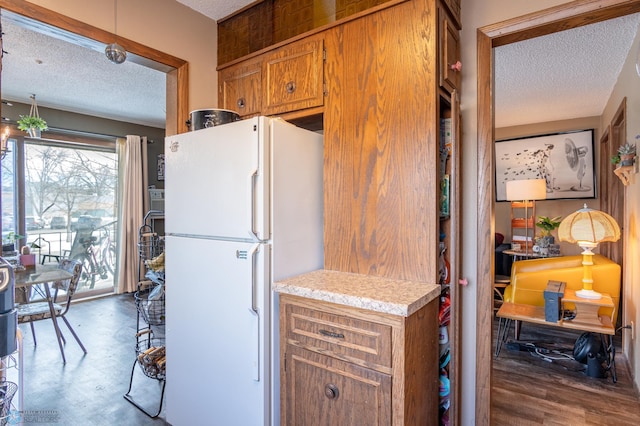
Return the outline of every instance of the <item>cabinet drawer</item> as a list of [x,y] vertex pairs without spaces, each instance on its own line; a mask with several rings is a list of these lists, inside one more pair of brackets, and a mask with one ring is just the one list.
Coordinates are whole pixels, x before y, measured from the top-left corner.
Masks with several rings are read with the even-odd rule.
[[285,380],[287,392],[281,401],[282,425],[308,426],[361,425],[390,425],[392,408],[391,397],[392,380],[390,375],[292,346],[287,344],[285,359],[286,365]]
[[367,366],[381,366],[391,368],[392,344],[392,326],[367,321],[308,308],[287,303],[286,310],[286,334],[287,342],[318,352]]

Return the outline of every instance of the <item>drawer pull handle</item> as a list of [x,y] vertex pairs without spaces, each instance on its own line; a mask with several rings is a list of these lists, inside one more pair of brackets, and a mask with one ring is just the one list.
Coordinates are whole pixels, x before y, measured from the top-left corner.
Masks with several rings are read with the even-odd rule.
[[344,339],[345,338],[344,334],[340,333],[337,333],[322,329],[321,330],[320,328],[319,333],[325,336],[336,338]]
[[240,108],[244,108],[246,103],[245,98],[239,98],[237,101],[237,106]]
[[296,85],[294,81],[291,81],[285,84],[287,85],[285,86],[287,93],[292,94],[296,89]]
[[326,384],[324,388],[324,392],[325,396],[329,399],[337,399],[339,395],[339,391],[336,385],[332,384]]

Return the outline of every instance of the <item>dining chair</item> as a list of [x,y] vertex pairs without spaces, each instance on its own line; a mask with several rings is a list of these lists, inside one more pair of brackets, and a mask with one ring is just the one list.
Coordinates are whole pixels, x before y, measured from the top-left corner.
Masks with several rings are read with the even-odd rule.
[[[67,319],[66,315],[70,308],[72,299],[77,289],[82,270],[82,264],[79,260],[63,259],[60,262],[58,267],[72,274],[70,279],[59,281],[52,283],[52,287],[54,291],[52,298],[52,304],[55,315],[54,321],[61,317],[85,354],[88,352]],[[40,320],[51,318],[51,307],[48,301],[18,304],[18,323],[25,323],[29,321],[35,346],[37,345],[35,330],[33,323]],[[54,303],[60,290],[64,291],[66,300],[64,304]],[[66,341],[59,329],[59,327],[55,327],[58,341],[62,340],[66,345]],[[64,360],[65,358],[62,345],[59,346]]]

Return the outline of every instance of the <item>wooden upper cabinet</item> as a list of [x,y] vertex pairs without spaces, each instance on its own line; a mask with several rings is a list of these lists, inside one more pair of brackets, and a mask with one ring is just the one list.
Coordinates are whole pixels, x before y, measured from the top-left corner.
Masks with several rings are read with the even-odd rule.
[[461,0],[441,0],[443,6],[447,8],[453,18],[455,25],[457,29],[461,29]]
[[279,114],[323,105],[324,92],[323,88],[324,82],[324,57],[323,40],[321,36],[315,36],[284,46],[266,55],[264,61],[264,107],[263,114],[268,115]]
[[221,71],[219,77],[220,81],[219,86],[219,102],[222,108],[237,112],[242,117],[246,117],[257,115],[261,112],[262,102],[262,60],[258,59],[253,61],[243,62],[231,67],[225,69]]
[[459,31],[450,17],[444,9],[439,8],[439,63],[440,85],[451,94],[455,90],[460,90],[461,74],[462,65],[460,61],[461,57],[460,52],[460,40]]

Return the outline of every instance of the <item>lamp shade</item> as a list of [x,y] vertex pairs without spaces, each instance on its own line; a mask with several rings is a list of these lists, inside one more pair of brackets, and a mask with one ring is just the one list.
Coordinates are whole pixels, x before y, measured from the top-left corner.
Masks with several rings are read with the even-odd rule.
[[558,230],[558,235],[560,240],[572,243],[589,243],[596,244],[602,242],[616,242],[620,237],[620,229],[614,218],[607,214],[597,210],[589,209],[585,204],[583,208],[567,216],[561,223]]
[[509,201],[524,201],[541,200],[546,199],[546,183],[545,179],[528,179],[524,180],[514,180],[506,182],[506,199]]

